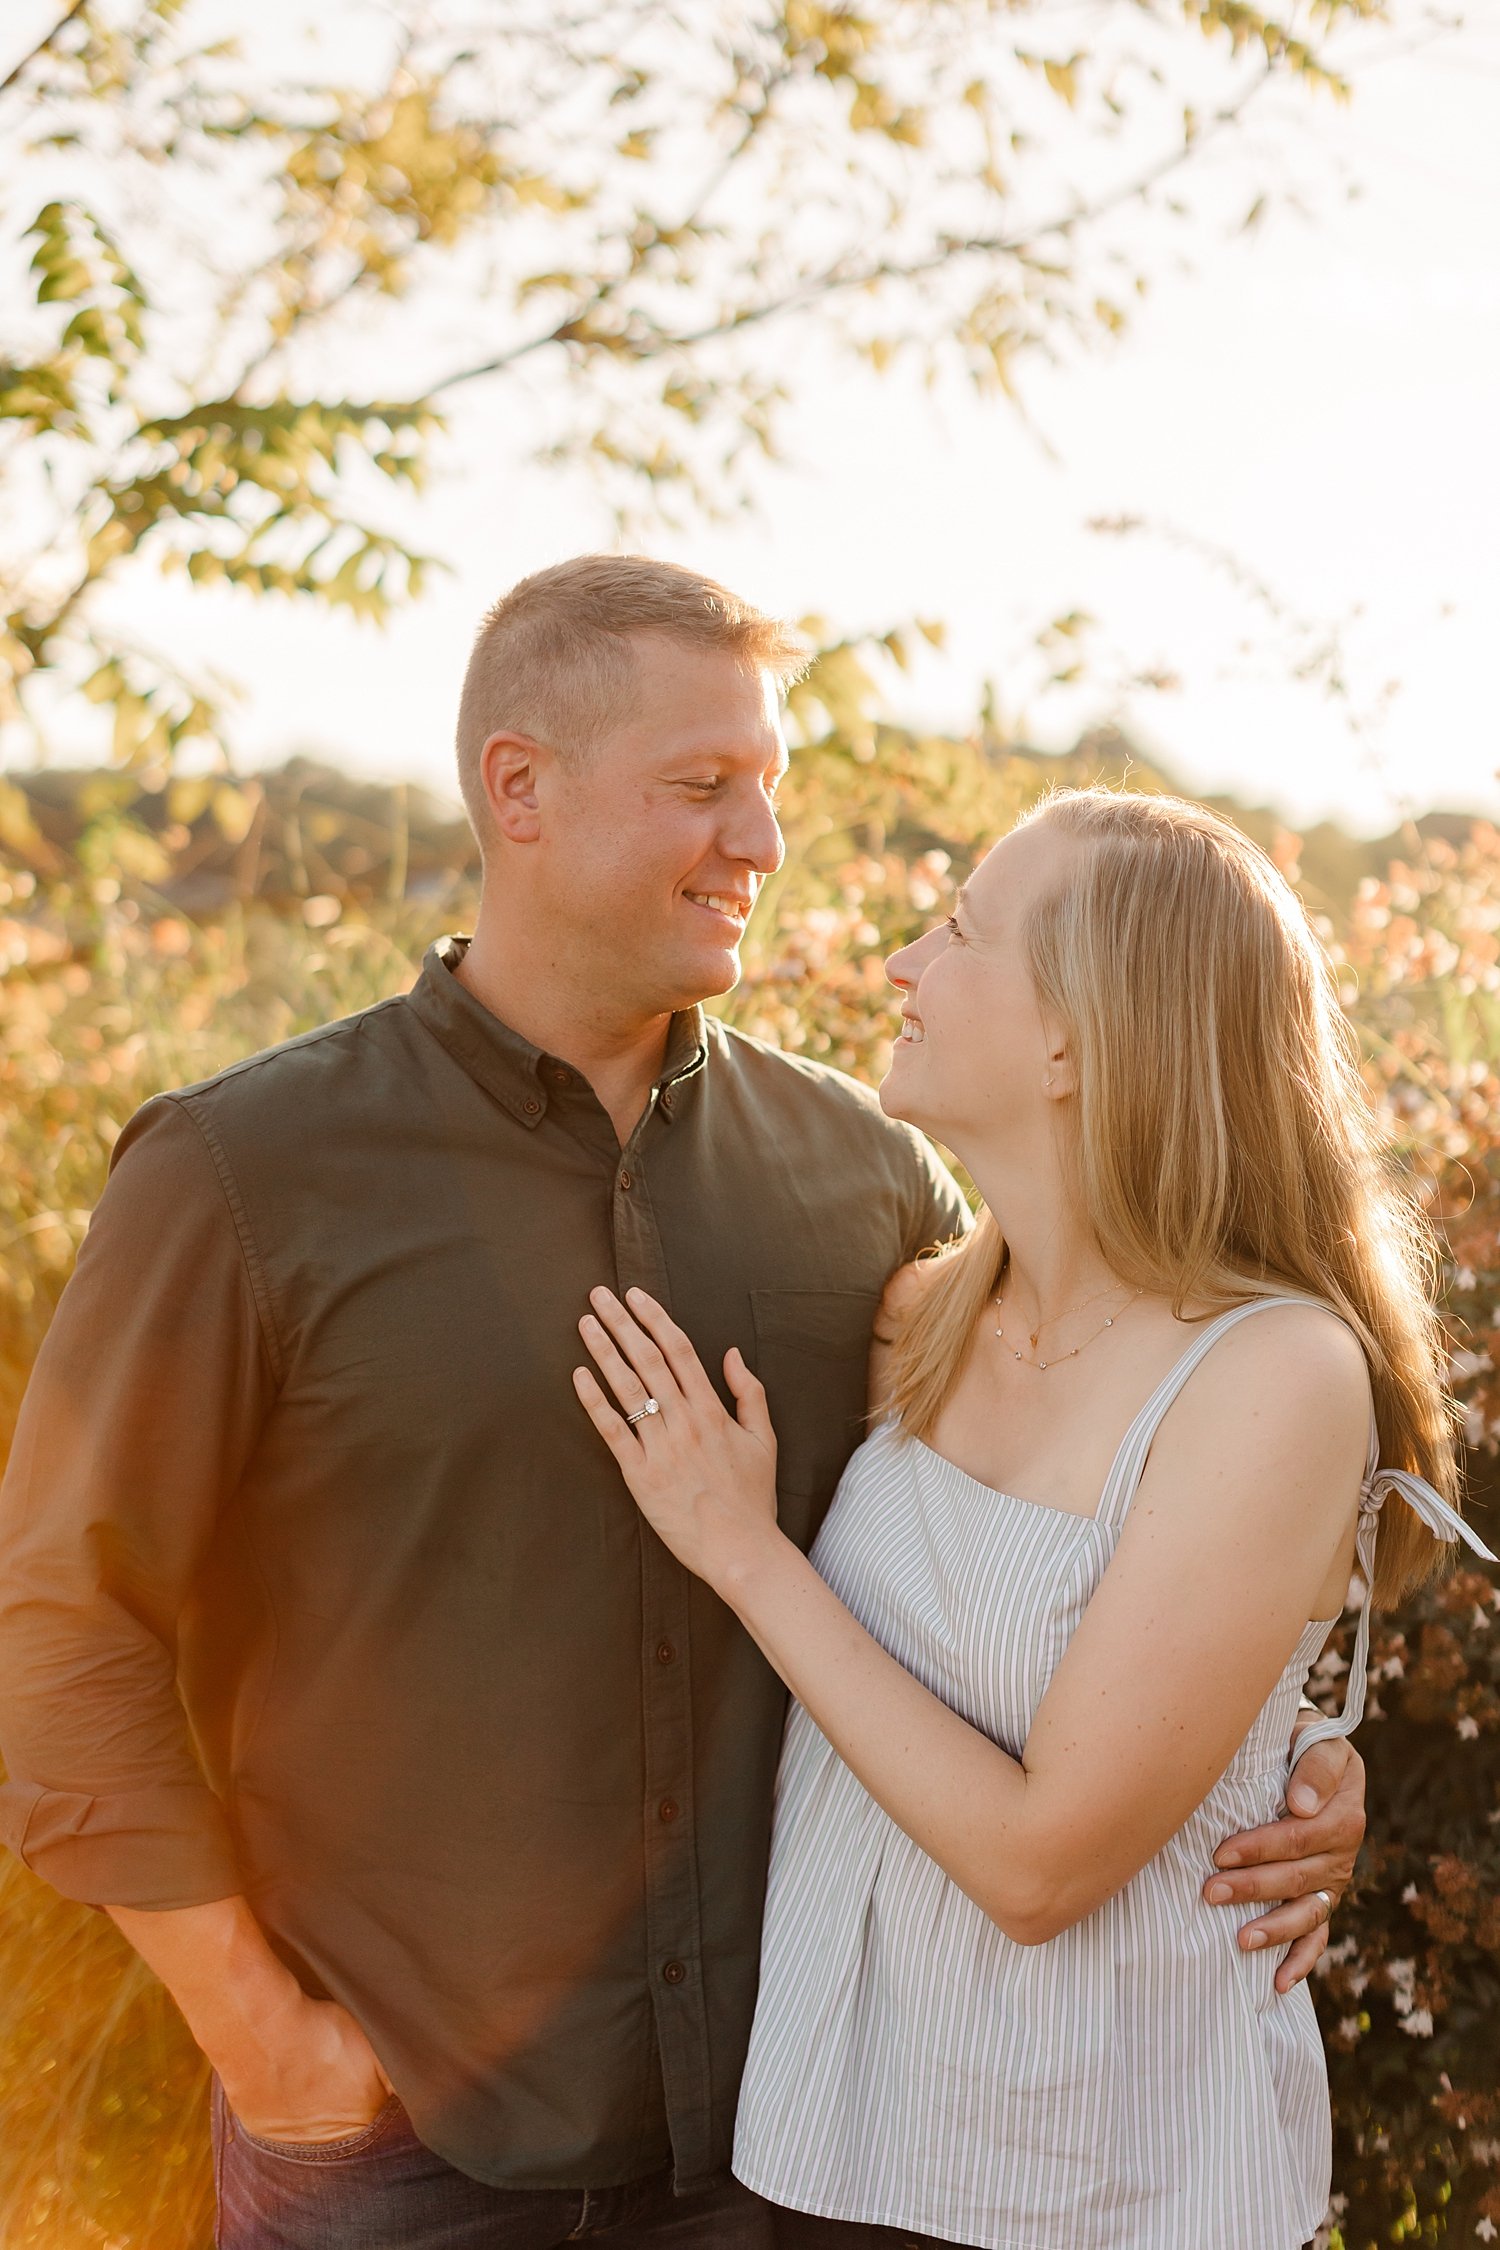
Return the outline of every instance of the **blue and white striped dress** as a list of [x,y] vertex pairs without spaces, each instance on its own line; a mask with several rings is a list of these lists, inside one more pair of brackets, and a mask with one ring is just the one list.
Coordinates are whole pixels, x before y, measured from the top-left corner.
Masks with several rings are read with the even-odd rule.
[[[1298,2250],[1323,2222],[1330,2189],[1330,2113],[1323,2051],[1307,1985],[1276,1994],[1276,1951],[1241,1952],[1235,1931],[1256,1909],[1209,1908],[1199,1894],[1223,1838],[1281,1815],[1298,1698],[1331,1624],[1311,1622],[1238,1754],[1198,1811],[1132,1881],[1088,1918],[1038,1948],[1013,1943],[876,1804],[798,1704],[791,1709],[779,1776],[759,1996],[739,2113],[733,2170],[751,2188],[782,2206],[847,2220],[890,2225],[989,2250]],[[1126,1433],[1094,1518],[1000,1494],[886,1423],[852,1457],[812,1555],[819,1573],[886,1650],[968,1722],[1019,1757],[1050,1679],[1108,1565],[1160,1420],[1225,1329],[1287,1297],[1245,1303],[1205,1325]],[[1460,1537],[1459,1519],[1425,1482],[1376,1468],[1373,1444],[1361,1501],[1358,1559],[1369,1574],[1380,1501],[1397,1488],[1441,1537]],[[1369,1605],[1364,1606],[1344,1716],[1320,1724],[1317,1736],[1353,1729],[1363,1712]]]

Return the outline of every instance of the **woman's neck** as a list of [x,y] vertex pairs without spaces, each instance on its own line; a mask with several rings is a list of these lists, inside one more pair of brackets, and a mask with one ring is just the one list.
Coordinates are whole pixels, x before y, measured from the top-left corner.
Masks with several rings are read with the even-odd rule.
[[1014,1300],[1032,1328],[1057,1319],[1099,1293],[1122,1285],[1108,1264],[1064,1180],[1061,1165],[1050,1152],[1043,1161],[997,1155],[969,1162],[969,1169],[1005,1240],[1007,1256],[1001,1287]]

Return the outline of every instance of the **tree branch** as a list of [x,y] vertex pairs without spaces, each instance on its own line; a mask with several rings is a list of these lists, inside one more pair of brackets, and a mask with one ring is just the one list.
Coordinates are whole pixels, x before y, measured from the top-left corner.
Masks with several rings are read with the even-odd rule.
[[[641,360],[676,350],[689,350],[823,300],[889,282],[921,279],[961,259],[1015,257],[1049,237],[1069,235],[1141,198],[1195,156],[1210,138],[1237,123],[1249,105],[1276,73],[1270,58],[1234,101],[1213,115],[1197,133],[1129,182],[1091,203],[1078,203],[1070,210],[1014,235],[945,240],[934,250],[907,262],[879,261],[851,267],[833,267],[808,278],[782,295],[738,310],[697,330],[674,334],[657,332],[631,354]],[[505,370],[549,344],[576,340],[581,323],[619,287],[623,276],[602,286],[550,329],[433,385],[428,395],[434,398],[453,388]]]
[[23,76],[25,72],[51,48],[59,33],[86,8],[89,0],[71,0],[64,13],[39,43],[19,60],[0,82],[0,95],[4,94]]

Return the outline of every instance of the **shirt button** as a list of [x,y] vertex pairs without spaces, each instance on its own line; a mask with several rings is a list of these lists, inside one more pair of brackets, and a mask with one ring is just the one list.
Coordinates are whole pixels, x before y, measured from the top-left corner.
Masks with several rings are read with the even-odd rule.
[[629,1191],[633,1184],[633,1177],[627,1170],[619,1175],[618,1185],[622,1190]]
[[675,1659],[676,1652],[673,1644],[668,1640],[664,1639],[657,1644],[655,1653],[658,1663],[664,1665],[671,1664]]
[[666,1089],[661,1093],[660,1100],[662,1108],[670,1110],[672,1106],[673,1097],[670,1089]]
[[571,1074],[567,1068],[562,1066],[554,1066],[549,1073],[554,1082],[560,1085],[568,1085],[571,1081]]
[[678,1817],[679,1808],[675,1800],[668,1798],[662,1801],[659,1807],[659,1816],[662,1822],[670,1824]]
[[526,1098],[523,1106],[526,1114],[531,1115],[539,1114],[542,1106],[541,1102],[536,1097]]
[[664,1965],[661,1972],[664,1981],[671,1985],[678,1985],[684,1981],[687,1973],[685,1965],[681,1961],[671,1960]]

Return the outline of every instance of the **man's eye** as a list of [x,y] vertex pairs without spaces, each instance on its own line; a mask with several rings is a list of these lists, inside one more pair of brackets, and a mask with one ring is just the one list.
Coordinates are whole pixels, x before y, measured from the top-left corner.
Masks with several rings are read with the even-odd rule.
[[685,786],[705,795],[717,792],[722,785],[722,777],[705,777],[697,779],[690,779]]

